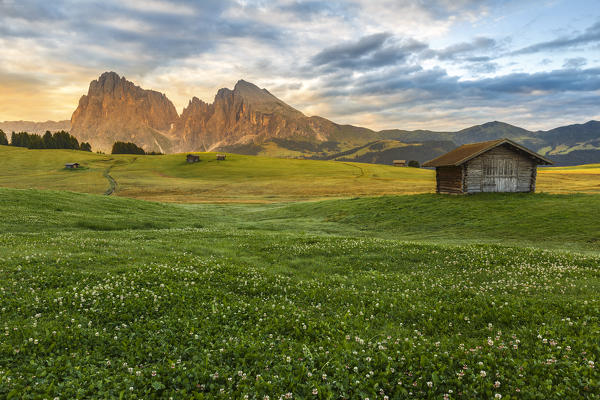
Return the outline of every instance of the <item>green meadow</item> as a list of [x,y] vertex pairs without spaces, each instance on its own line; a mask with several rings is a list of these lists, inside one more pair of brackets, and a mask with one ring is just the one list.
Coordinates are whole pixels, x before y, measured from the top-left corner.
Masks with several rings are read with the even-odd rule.
[[[537,186],[566,184],[538,194],[490,194],[470,196],[441,196],[430,193],[433,183],[432,171],[363,164],[276,159],[230,155],[221,163],[206,153],[199,164],[186,164],[183,156],[116,156],[67,151],[26,150],[0,147],[0,207],[0,398],[255,399],[470,399],[477,398],[530,399],[600,398],[600,229],[597,222],[600,211],[596,166],[542,170]],[[85,168],[73,172],[62,169],[65,162],[81,162]],[[113,196],[102,195],[110,188],[107,174],[117,182]],[[568,191],[565,178],[579,184]]]
[[[409,168],[402,169],[381,165],[259,157],[228,154],[226,161],[217,161],[214,153],[199,153],[202,162],[191,164],[186,163],[185,154],[164,155],[160,156],[106,155],[67,150],[31,150],[0,145],[0,186],[19,188],[30,188],[64,190],[98,194],[105,193],[109,185],[105,176],[106,172],[118,183],[114,195],[150,200],[172,202],[226,202],[255,203],[292,201],[372,195],[419,193],[430,192],[435,178],[431,171]],[[79,162],[84,167],[79,170],[65,170],[64,163]]]
[[[186,163],[184,154],[153,156],[123,155],[106,155],[70,150],[31,150],[0,145],[0,186],[25,189],[30,188],[73,191],[86,193],[101,194],[112,188],[107,175],[117,184],[112,195],[165,202],[192,203],[269,203],[372,196],[432,193],[435,187],[435,174],[433,170],[397,167],[373,164],[274,158],[228,154],[226,161],[217,161],[214,153],[199,153],[202,162],[191,164]],[[539,168],[537,190],[546,193],[600,193],[600,164],[574,168]],[[64,163],[78,162],[84,167],[78,170],[65,170]]]

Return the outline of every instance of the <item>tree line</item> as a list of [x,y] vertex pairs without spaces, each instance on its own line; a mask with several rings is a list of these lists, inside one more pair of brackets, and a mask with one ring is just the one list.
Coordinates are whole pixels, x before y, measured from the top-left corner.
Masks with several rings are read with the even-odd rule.
[[113,144],[111,154],[127,154],[150,155],[163,155],[159,152],[147,152],[142,148],[131,142],[122,142],[118,141]]
[[[53,134],[47,130],[44,135],[31,134],[27,132],[12,132],[10,141],[9,143],[6,133],[0,129],[0,145],[9,145],[17,147],[22,147],[30,149],[66,149],[79,150],[91,152],[92,150],[90,143],[86,142],[79,143],[77,139],[65,131],[58,131]],[[134,143],[117,141],[113,145],[112,154],[128,154],[151,155],[160,155],[163,153],[157,152],[146,152]]]
[[76,138],[65,131],[58,131],[53,134],[49,131],[46,131],[44,135],[31,134],[27,132],[12,132],[11,136],[10,145],[6,134],[0,129],[0,145],[9,145],[17,147],[22,147],[30,149],[66,149],[79,150],[91,152],[92,150],[91,146],[88,142],[83,142],[80,144]]

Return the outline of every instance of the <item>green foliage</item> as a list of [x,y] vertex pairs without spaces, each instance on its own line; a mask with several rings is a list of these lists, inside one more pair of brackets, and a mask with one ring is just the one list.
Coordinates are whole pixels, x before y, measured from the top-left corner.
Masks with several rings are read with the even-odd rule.
[[53,149],[57,148],[57,146],[53,136],[51,132],[47,130],[43,136],[43,139],[44,145],[46,149]]
[[135,154],[142,155],[146,154],[144,150],[136,145],[135,143],[128,142],[124,142],[117,141],[113,145],[111,154]]
[[31,149],[68,149],[79,150],[80,148],[77,139],[65,131],[56,132],[52,134],[47,130],[43,136],[34,134],[30,134],[26,132],[12,133],[11,140],[11,145],[17,147],[25,147]]
[[415,160],[409,160],[407,164],[408,166],[409,167],[420,168],[420,164],[419,161]]
[[76,138],[72,136],[67,132],[63,131],[53,133],[53,140],[56,148],[63,149],[69,149],[78,150],[80,147],[78,142]]
[[11,145],[17,147],[29,147],[30,143],[30,135],[26,132],[20,132],[18,133],[12,132],[11,137]]
[[9,144],[8,141],[6,134],[0,128],[0,145],[7,145]]
[[[349,398],[495,398],[597,398],[599,381],[600,281],[598,256],[482,244],[472,245],[419,244],[374,237],[379,227],[372,225],[361,235],[349,225],[338,224],[340,231],[323,232],[323,225],[286,224],[283,215],[300,215],[298,208],[311,205],[268,206],[175,205],[71,193],[0,189],[0,200],[7,218],[0,219],[0,309],[2,313],[0,344],[0,398],[240,398],[277,399],[290,393],[295,398]],[[323,202],[312,205],[317,215],[342,203]],[[439,196],[416,196],[420,203],[434,202]],[[486,197],[484,201],[502,203],[502,197]],[[413,225],[428,220],[425,214],[414,220]]]
[[41,136],[32,134],[33,135],[29,135],[28,146],[26,146],[30,149],[44,149],[45,147],[44,142]]
[[90,152],[92,152],[92,148],[90,143],[86,142],[82,142],[80,145],[80,150]]

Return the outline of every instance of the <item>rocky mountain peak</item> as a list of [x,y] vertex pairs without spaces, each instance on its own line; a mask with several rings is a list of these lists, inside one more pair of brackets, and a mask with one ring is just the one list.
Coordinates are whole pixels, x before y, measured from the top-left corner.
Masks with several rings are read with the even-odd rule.
[[250,102],[259,103],[283,103],[265,89],[261,89],[253,83],[248,82],[244,80],[239,80],[236,84],[233,91],[234,95],[239,96]]
[[170,150],[169,140],[163,137],[164,133],[168,132],[172,125],[179,117],[173,104],[164,94],[150,90],[145,90],[113,72],[104,72],[98,79],[91,82],[89,87],[88,94],[81,97],[79,104],[71,119],[71,133],[81,140],[90,142],[95,149],[109,151],[115,141],[134,141],[146,150],[163,151]]
[[117,73],[113,72],[104,72],[98,79],[91,82],[88,91],[88,95],[92,95],[102,93],[114,93],[117,88],[125,86],[129,83],[132,89],[136,87],[134,84],[126,80],[125,77],[121,78]]
[[[101,74],[97,81],[101,84],[105,84],[109,82],[117,82],[121,80],[121,78],[116,72],[110,71],[108,71]],[[122,80],[126,80],[124,76]]]
[[254,92],[258,93],[264,91],[264,89],[260,89],[259,87],[252,83],[244,80],[242,79],[237,82],[234,87],[233,91],[237,93],[247,93]]

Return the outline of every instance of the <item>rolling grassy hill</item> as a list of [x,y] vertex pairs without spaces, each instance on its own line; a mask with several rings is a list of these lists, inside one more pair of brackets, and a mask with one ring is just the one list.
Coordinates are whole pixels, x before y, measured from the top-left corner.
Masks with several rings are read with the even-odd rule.
[[[106,191],[109,182],[102,175],[107,170],[118,184],[115,195],[164,201],[189,202],[232,202],[268,202],[341,197],[428,192],[432,190],[434,178],[431,171],[369,164],[257,157],[230,154],[225,161],[217,162],[214,153],[200,153],[201,163],[189,164],[185,162],[185,155],[177,154],[158,156],[104,155],[64,150],[30,150],[0,145],[0,186],[21,188],[59,189],[99,194]],[[63,169],[66,162],[81,162],[85,169],[73,171]]]
[[375,237],[386,239],[450,244],[467,244],[480,243],[513,245],[581,251],[600,252],[600,231],[597,226],[597,217],[600,213],[600,195],[579,194],[565,195],[543,194],[485,194],[474,196],[442,196],[431,194],[373,197],[273,204],[176,204],[144,201],[132,199],[55,191],[5,189],[0,189],[0,200],[3,206],[5,232],[67,231],[82,230],[103,231],[215,228],[291,233],[310,233],[328,235],[351,235],[355,237]]
[[[444,398],[495,398],[593,398],[599,394],[600,306],[597,296],[600,286],[597,218],[599,195],[396,196],[286,204],[171,204],[71,192],[7,189],[0,190],[3,217],[0,221],[0,303],[3,333],[0,337],[0,398],[245,398],[286,398],[382,398]],[[516,247],[497,246],[504,237]],[[543,249],[523,248],[531,244]]]
[[[592,398],[598,394],[600,347],[599,293],[600,237],[596,219],[600,212],[600,194],[487,194],[471,196],[442,196],[428,193],[434,186],[433,171],[365,164],[228,155],[226,162],[217,162],[212,153],[203,153],[199,164],[187,164],[183,155],[155,156],[105,155],[63,150],[29,150],[0,146],[0,186],[0,204],[0,316],[0,397],[5,398],[263,398],[378,398],[441,398],[460,393],[463,398],[519,398],[522,393],[534,398]],[[541,169],[538,185],[556,191],[598,191],[599,165]],[[117,181],[115,196],[103,196],[109,185],[108,175]],[[82,170],[64,170],[64,162],[82,162]],[[148,201],[128,197],[166,200],[173,203]],[[422,194],[379,196],[417,191]]]
[[[435,187],[435,175],[433,170],[406,168],[360,163],[288,159],[247,156],[230,154],[224,162],[216,161],[214,153],[199,153],[202,161],[195,164],[187,164],[183,154],[156,156],[106,155],[66,150],[31,150],[0,145],[0,186],[18,188],[30,188],[62,190],[99,194],[105,193],[109,187],[108,174],[118,183],[114,195],[152,200],[178,202],[273,202],[404,194],[431,193]],[[600,193],[600,164],[570,168],[540,168],[538,175],[537,192],[560,193]],[[66,170],[63,165],[68,162],[80,162],[84,167],[79,170]]]

